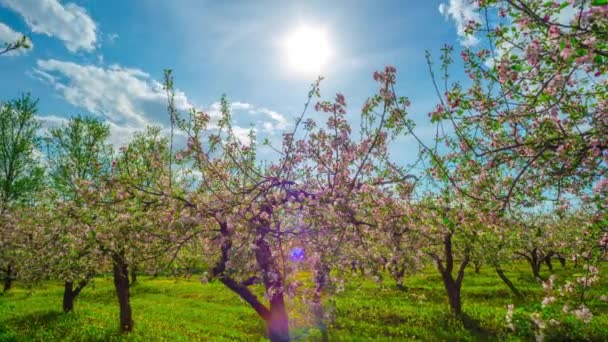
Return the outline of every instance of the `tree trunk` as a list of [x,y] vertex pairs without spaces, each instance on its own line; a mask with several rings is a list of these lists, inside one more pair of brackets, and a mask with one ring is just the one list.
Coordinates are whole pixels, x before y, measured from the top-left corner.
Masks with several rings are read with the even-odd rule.
[[119,303],[120,311],[120,332],[131,332],[133,328],[132,312],[131,312],[129,287],[128,268],[124,261],[121,257],[115,257],[113,261],[113,267],[114,283]]
[[13,277],[13,271],[12,266],[8,266],[8,267],[6,270],[6,276],[4,280],[3,293],[5,293],[9,291],[12,287]]
[[513,294],[519,298],[523,298],[523,296],[505,274],[500,265],[499,265],[495,267],[496,272],[501,279],[509,288]]
[[455,316],[460,317],[462,316],[461,287],[464,276],[464,272],[470,260],[469,255],[465,250],[465,255],[459,266],[456,279],[453,278],[452,272],[454,267],[454,263],[452,247],[452,234],[446,234],[443,241],[444,247],[444,254],[445,264],[438,255],[433,255],[442,278],[447,295],[451,311]]
[[405,272],[405,267],[404,265],[400,265],[396,260],[393,260],[389,265],[389,269],[388,269],[394,280],[395,280],[397,289],[401,290],[405,290],[405,285],[404,287],[403,283]]
[[276,291],[277,293],[273,294],[270,301],[270,319],[267,320],[267,324],[270,342],[286,342],[290,341],[289,328],[289,321],[287,312],[285,307],[283,295],[282,291]]
[[403,283],[403,279],[404,280],[403,274],[399,274],[401,275],[397,275],[395,281],[396,279],[396,285],[397,289],[403,291],[407,289]]
[[546,257],[544,260],[544,261],[548,268],[551,272],[553,271],[553,267],[552,264],[551,259],[550,257]]
[[558,261],[559,261],[563,269],[564,267],[565,269],[566,263],[566,259],[563,255],[559,254],[557,254]]
[[539,252],[537,248],[535,248],[530,252],[530,256],[531,257],[527,258],[531,266],[533,275],[535,278],[542,281],[543,279],[540,274],[540,269],[543,261],[541,255],[540,257]]
[[444,285],[446,289],[449,301],[450,308],[455,315],[459,317],[462,315],[461,294],[461,286],[451,279],[451,275],[447,276],[449,277],[444,276]]
[[479,274],[480,272],[480,270],[482,266],[481,262],[475,262],[474,265],[474,270],[476,274]]
[[218,218],[217,219],[222,237],[221,254],[220,260],[212,270],[212,275],[219,278],[222,283],[237,294],[251,306],[266,323],[270,340],[274,342],[286,342],[290,341],[289,329],[289,320],[284,301],[284,289],[283,276],[276,264],[271,252],[270,247],[264,239],[266,228],[262,227],[257,228],[257,236],[255,242],[256,247],[255,255],[258,268],[262,276],[261,280],[266,292],[269,297],[269,308],[260,302],[256,295],[248,289],[248,286],[259,281],[254,281],[255,276],[249,281],[238,282],[224,273],[231,253],[232,244],[231,233],[225,220]]
[[283,290],[284,286],[282,275],[274,261],[269,244],[264,240],[264,235],[260,230],[256,243],[256,260],[259,267],[262,272],[262,280],[266,291],[270,296],[270,311],[269,315],[266,319],[269,337],[272,342],[283,342],[290,341],[289,324],[288,314],[285,307]]
[[64,284],[63,305],[63,310],[66,314],[67,313],[73,310],[75,297],[73,294],[73,282],[71,281],[65,281]]
[[88,281],[92,274],[83,279],[74,289],[73,281],[64,281],[63,308],[63,312],[67,313],[72,311],[74,307],[74,302],[76,298],[84,287],[88,284]]
[[131,271],[131,285],[135,284],[137,280],[137,274],[136,269],[134,266]]
[[541,264],[535,261],[531,263],[531,265],[533,276],[537,279],[543,280],[540,274],[540,270]]

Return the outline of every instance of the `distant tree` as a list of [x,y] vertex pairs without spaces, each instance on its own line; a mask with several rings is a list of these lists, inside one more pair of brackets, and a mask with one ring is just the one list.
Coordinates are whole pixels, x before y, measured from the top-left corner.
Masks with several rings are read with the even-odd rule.
[[148,264],[155,264],[157,260],[171,262],[174,256],[189,238],[186,233],[191,227],[185,218],[179,216],[183,212],[171,200],[171,196],[161,196],[168,191],[170,184],[176,187],[180,183],[175,180],[170,181],[169,164],[169,150],[168,139],[162,136],[160,128],[150,127],[143,132],[137,133],[127,145],[120,148],[119,153],[111,163],[111,175],[104,180],[102,191],[96,193],[86,190],[86,194],[96,210],[100,223],[95,235],[98,247],[112,266],[115,288],[120,310],[120,328],[123,333],[132,331],[134,324],[130,302],[130,288],[129,273],[136,265],[143,268]]
[[47,151],[49,163],[50,184],[56,193],[56,210],[49,213],[54,217],[47,222],[59,222],[59,224],[48,224],[58,230],[52,232],[61,243],[56,246],[50,259],[38,261],[42,264],[52,260],[47,271],[64,280],[63,311],[68,312],[73,309],[74,300],[99,268],[99,252],[91,231],[95,225],[95,219],[90,215],[84,215],[87,204],[78,191],[85,183],[98,188],[102,186],[102,177],[107,176],[110,170],[111,147],[106,143],[110,133],[108,125],[94,118],[78,116],[69,120],[66,124],[50,130],[47,137]]
[[[40,189],[44,172],[36,156],[38,139],[37,132],[40,125],[36,119],[37,101],[32,99],[29,95],[24,95],[16,99],[5,102],[0,102],[0,215],[7,215],[13,206],[33,201],[33,194]],[[6,225],[1,225],[0,230],[0,267],[4,280],[4,293],[10,289],[15,276],[14,261],[14,249],[9,238],[12,234]]]

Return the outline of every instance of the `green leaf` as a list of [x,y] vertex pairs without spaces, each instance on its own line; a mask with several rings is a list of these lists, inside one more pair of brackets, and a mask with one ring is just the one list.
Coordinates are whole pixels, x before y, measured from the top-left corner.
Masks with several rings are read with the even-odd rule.
[[598,64],[602,64],[603,62],[603,57],[600,55],[596,55],[594,58],[594,62]]
[[599,6],[608,5],[608,0],[593,0],[592,2],[592,6]]

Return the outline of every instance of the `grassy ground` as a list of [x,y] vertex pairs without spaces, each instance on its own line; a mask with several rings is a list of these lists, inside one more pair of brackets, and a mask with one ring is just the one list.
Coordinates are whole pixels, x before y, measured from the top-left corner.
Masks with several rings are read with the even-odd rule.
[[[206,341],[261,341],[264,335],[264,325],[252,310],[235,295],[218,283],[202,284],[195,280],[155,279],[140,277],[132,290],[132,304],[136,330],[131,334],[123,336],[117,333],[118,317],[117,303],[110,278],[97,278],[93,284],[85,289],[76,301],[75,312],[66,315],[61,312],[62,288],[59,283],[48,283],[36,288],[33,293],[18,286],[0,299],[0,341]],[[405,291],[397,290],[389,280],[383,285],[355,277],[335,300],[336,320],[331,326],[330,340],[343,341],[393,340],[453,341],[498,340],[533,340],[534,336],[528,316],[542,298],[542,288],[533,281],[525,264],[517,264],[507,273],[527,297],[523,302],[514,298],[490,269],[483,268],[480,275],[470,271],[466,274],[463,290],[464,310],[468,318],[466,323],[453,319],[448,312],[447,300],[439,277],[432,268],[407,280]],[[546,331],[548,340],[608,340],[608,303],[593,300],[590,304],[595,316],[589,324],[584,324],[572,316],[563,323]],[[295,340],[317,340],[320,333],[309,326],[304,304],[290,302],[292,333]],[[515,318],[516,334],[507,329],[505,322],[506,305],[512,303],[517,307]],[[590,295],[607,294],[608,285],[604,284]],[[571,270],[562,270],[557,265],[556,274],[570,274]]]

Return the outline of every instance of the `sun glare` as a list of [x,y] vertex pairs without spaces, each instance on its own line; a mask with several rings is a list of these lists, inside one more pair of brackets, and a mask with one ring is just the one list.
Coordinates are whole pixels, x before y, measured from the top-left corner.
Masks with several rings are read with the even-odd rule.
[[286,36],[284,43],[284,51],[286,56],[288,67],[293,71],[301,74],[310,75],[317,75],[322,73],[332,54],[326,31],[324,29],[307,26],[301,26],[296,29]]

